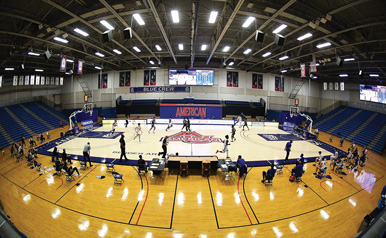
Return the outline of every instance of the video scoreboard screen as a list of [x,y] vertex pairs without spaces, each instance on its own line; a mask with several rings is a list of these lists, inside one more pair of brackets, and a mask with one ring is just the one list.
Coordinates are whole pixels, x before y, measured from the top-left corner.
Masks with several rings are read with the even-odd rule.
[[360,100],[368,101],[373,102],[381,103],[386,104],[386,86],[372,85],[366,85],[360,84]]
[[199,85],[208,86],[212,86],[214,82],[214,71],[212,70],[169,70],[169,85],[196,85],[201,86]]

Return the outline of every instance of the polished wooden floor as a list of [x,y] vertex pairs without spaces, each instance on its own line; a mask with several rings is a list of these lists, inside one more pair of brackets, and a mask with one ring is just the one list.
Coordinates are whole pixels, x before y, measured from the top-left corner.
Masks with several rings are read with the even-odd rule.
[[[224,175],[219,171],[208,178],[192,174],[186,177],[181,177],[175,173],[163,173],[164,181],[157,177],[151,180],[149,172],[146,176],[138,176],[136,167],[115,165],[116,170],[124,175],[125,182],[121,185],[114,185],[111,173],[106,173],[106,165],[94,163],[94,168],[81,171],[82,177],[75,177],[75,181],[67,182],[64,175],[60,177],[52,176],[55,170],[40,172],[28,168],[25,159],[17,164],[6,149],[0,160],[0,199],[6,213],[17,227],[30,237],[217,237],[354,237],[364,216],[376,207],[382,187],[386,184],[386,158],[369,151],[369,160],[357,172],[346,170],[347,175],[337,175],[330,171],[333,180],[317,179],[312,175],[316,167],[308,163],[305,168],[306,172],[303,176],[303,182],[293,183],[288,181],[290,170],[293,166],[283,169],[283,174],[275,176],[272,187],[265,187],[260,181],[262,172],[266,167],[249,168],[247,177],[223,180]],[[49,157],[40,155],[38,160],[45,167],[53,167]],[[51,131],[51,139],[57,138],[64,128]],[[327,142],[329,135],[321,133],[320,139]],[[335,138],[331,145],[337,146],[339,139]],[[349,145],[347,141],[342,149],[347,150]],[[250,154],[259,153],[251,147]],[[106,176],[103,180],[96,176]],[[73,165],[79,166],[76,160]]]

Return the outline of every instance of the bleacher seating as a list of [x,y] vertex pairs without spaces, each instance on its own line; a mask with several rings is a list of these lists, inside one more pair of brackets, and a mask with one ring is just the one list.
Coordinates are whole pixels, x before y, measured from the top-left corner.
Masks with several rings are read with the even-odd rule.
[[1,124],[4,128],[11,136],[14,140],[15,141],[19,141],[21,137],[22,134],[24,134],[24,137],[27,138],[32,136],[14,120],[4,108],[0,108],[0,122]]
[[[60,112],[45,104],[41,102],[36,102],[36,103],[45,108],[52,113],[56,115],[63,120],[63,125],[67,125],[66,121],[70,120],[69,119],[69,118]],[[55,125],[56,128],[59,125]]]
[[347,107],[339,107],[337,108],[336,108],[326,114],[319,118],[314,121],[314,125],[316,125],[321,121],[329,117],[337,112],[342,110],[346,108]]
[[357,116],[352,119],[347,123],[338,128],[334,131],[333,130],[332,134],[337,136],[344,137],[344,138],[348,136],[352,133],[359,127],[369,118],[375,113],[365,110],[364,110],[357,115]]
[[154,104],[158,101],[157,100],[147,99],[145,100],[132,100],[132,104]]
[[348,107],[347,109],[330,119],[326,121],[318,126],[319,130],[326,131],[326,132],[341,122],[345,120],[353,114],[359,110],[360,109],[354,108]]
[[49,130],[50,128],[43,124],[42,122],[38,120],[25,110],[19,105],[15,105],[7,107],[9,109],[25,124],[36,134],[39,134]]
[[249,102],[243,101],[234,101],[226,100],[225,103],[227,105],[249,105]]
[[59,125],[60,119],[48,113],[43,109],[36,104],[34,103],[27,103],[23,105],[36,114],[41,118],[54,127],[56,127]]

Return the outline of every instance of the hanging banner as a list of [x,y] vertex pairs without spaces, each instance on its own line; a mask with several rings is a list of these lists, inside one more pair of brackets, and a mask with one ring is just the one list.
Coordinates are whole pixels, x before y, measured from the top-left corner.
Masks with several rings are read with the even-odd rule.
[[38,74],[36,77],[35,83],[36,81],[36,85],[40,85],[40,77]]
[[339,89],[339,82],[335,82],[335,91],[338,91]]
[[80,60],[78,60],[77,74],[83,74],[83,67],[84,61]]
[[340,90],[343,91],[344,91],[344,86],[345,88],[344,82],[340,82]]
[[65,56],[61,56],[60,66],[60,70],[61,72],[65,72],[66,70],[66,64],[67,60],[66,62],[67,57]]
[[45,85],[45,77],[43,76],[41,76],[41,85]]
[[119,87],[124,87],[125,85],[125,72],[120,72],[119,75]]
[[51,77],[51,83],[49,84],[53,85],[56,84],[54,83],[55,79],[54,77],[53,77]]
[[152,93],[169,92],[182,92],[187,93],[185,92],[190,92],[190,87],[171,86],[167,86],[163,87],[134,87],[130,88],[130,93]]
[[130,87],[131,83],[131,71],[129,71],[125,73],[125,85],[126,87]]
[[[28,80],[24,80],[24,76],[19,76],[19,80],[25,81],[24,82],[24,85],[30,85],[27,83],[30,83],[26,81]],[[21,78],[22,79],[20,79],[20,78]]]
[[0,89],[2,86],[2,82],[3,76],[0,76]]
[[64,78],[62,77],[60,77],[60,85],[63,85]]
[[13,86],[17,86],[18,78],[18,76],[13,76]]
[[233,87],[238,87],[238,85],[239,79],[238,81],[239,76],[238,72],[233,72],[233,77],[232,75],[233,81]]
[[19,85],[23,85],[24,81],[24,78],[21,76],[19,76]]
[[151,70],[150,73],[150,85],[155,86],[156,84],[156,70]]
[[327,82],[324,82],[323,85],[323,89],[326,90],[328,89],[328,85]]
[[101,81],[101,75],[99,72],[98,77],[98,89],[102,88],[102,87],[101,84],[102,86]]
[[149,78],[150,74],[150,71],[148,70],[144,70],[144,86],[149,86],[150,82]]
[[233,76],[232,72],[227,72],[227,87],[232,87],[233,81],[232,76],[233,78]]
[[329,82],[329,90],[332,91],[333,91],[334,87],[333,82]]
[[263,74],[257,74],[258,85],[258,89],[263,89]]
[[25,77],[25,85],[29,85],[30,83],[30,78],[27,74]]
[[312,62],[310,62],[310,70],[311,74],[313,72],[317,72],[316,59],[316,55],[314,54],[316,53],[312,54]]
[[59,77],[56,77],[55,80],[55,85],[59,85]]
[[30,78],[30,85],[35,85],[35,75],[31,75]]
[[300,64],[301,73],[301,77],[306,77],[306,71],[305,64]]
[[102,77],[103,81],[102,79],[103,86],[102,84],[103,88],[107,88],[108,86],[108,74],[102,74]]
[[252,74],[252,88],[255,88],[256,90],[257,86],[257,74]]
[[46,85],[50,85],[50,77],[47,76],[46,79],[45,85],[46,83]]

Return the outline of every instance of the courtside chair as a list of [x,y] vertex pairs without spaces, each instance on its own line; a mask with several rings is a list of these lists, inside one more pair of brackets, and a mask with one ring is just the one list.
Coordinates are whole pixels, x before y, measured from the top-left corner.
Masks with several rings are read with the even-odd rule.
[[283,170],[282,172],[283,166],[279,165],[276,165],[276,170],[277,168],[276,173],[277,175],[282,174],[283,174]]
[[87,168],[87,162],[85,161],[80,161],[81,168],[79,169],[86,170]]
[[41,167],[41,163],[37,163],[36,166],[36,171],[40,171],[39,172],[42,170]]
[[264,182],[265,187],[272,186],[273,186],[273,182],[272,184],[273,179],[266,179]]
[[66,181],[72,182],[70,181],[75,180],[75,177],[74,179],[73,174],[71,175],[70,176],[67,172],[65,173],[66,177]]
[[296,182],[302,182],[302,177],[303,173],[297,174],[295,172],[295,176]]
[[106,167],[107,168],[106,172],[111,172],[115,171],[114,164],[107,164]]
[[117,184],[122,184],[124,182],[123,178],[123,174],[119,174],[118,172],[112,172],[114,177],[114,185]]

